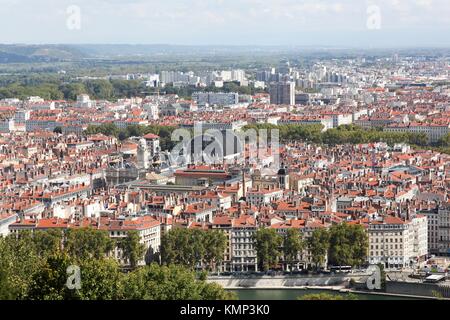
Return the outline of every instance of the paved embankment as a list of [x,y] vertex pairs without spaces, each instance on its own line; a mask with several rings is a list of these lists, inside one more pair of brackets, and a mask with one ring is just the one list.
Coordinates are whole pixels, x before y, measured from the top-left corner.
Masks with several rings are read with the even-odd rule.
[[266,289],[274,289],[316,287],[331,287],[342,288],[353,278],[356,282],[364,275],[350,274],[344,275],[324,275],[302,276],[244,276],[246,277],[225,276],[209,277],[207,282],[215,282],[227,289],[241,289],[245,288]]
[[385,293],[346,289],[348,283],[352,278],[357,282],[364,279],[369,275],[365,274],[344,274],[340,275],[280,276],[215,276],[209,277],[207,281],[216,283],[228,289],[311,289],[332,290],[344,292],[349,292],[398,296],[422,298],[450,298],[450,287],[445,285],[433,284],[426,284],[414,282],[387,281],[386,289]]

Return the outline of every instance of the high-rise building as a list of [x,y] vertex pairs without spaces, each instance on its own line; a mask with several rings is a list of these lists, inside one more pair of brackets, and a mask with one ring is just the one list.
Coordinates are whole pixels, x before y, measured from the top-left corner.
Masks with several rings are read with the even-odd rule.
[[278,82],[270,84],[269,90],[270,96],[270,100],[272,104],[281,105],[295,105],[295,82]]
[[290,61],[284,60],[282,61],[281,61],[276,70],[276,72],[281,74],[284,75],[289,75],[292,71],[292,69],[289,62]]
[[265,70],[261,70],[263,71],[258,71],[256,74],[256,80],[259,81],[267,82],[270,81],[271,73],[272,72]]
[[232,74],[231,75],[232,81],[243,82],[246,80],[245,73],[245,71],[243,70],[238,69],[236,70],[232,70]]

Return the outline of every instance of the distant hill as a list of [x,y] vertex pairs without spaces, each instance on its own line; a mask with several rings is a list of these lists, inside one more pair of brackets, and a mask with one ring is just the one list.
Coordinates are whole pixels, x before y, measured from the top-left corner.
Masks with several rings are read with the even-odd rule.
[[243,45],[239,46],[215,45],[211,46],[203,45],[134,44],[47,44],[37,45],[15,44],[8,45],[0,44],[0,63],[21,63],[78,61],[86,59],[109,59],[120,60],[126,58],[138,58],[178,56],[215,56],[220,55],[228,57],[238,54],[253,57],[260,55],[292,54],[318,58],[325,57],[343,57],[360,55],[381,56],[394,53],[413,55],[419,54],[428,56],[445,55],[450,54],[450,49],[441,48],[437,49],[425,48],[381,49],[371,50],[351,48],[320,47],[308,46],[257,46]]
[[44,62],[54,62],[78,60],[87,57],[87,55],[76,47],[67,45],[0,45],[0,63],[21,63]]
[[85,59],[118,59],[126,57],[145,57],[175,55],[199,55],[243,53],[270,52],[276,52],[282,48],[276,47],[230,46],[197,46],[160,44],[144,45],[140,44],[136,45],[128,44],[77,44],[55,45],[27,45],[23,44],[5,45],[0,44],[0,63],[11,63],[24,62],[22,63],[42,62],[75,61]]

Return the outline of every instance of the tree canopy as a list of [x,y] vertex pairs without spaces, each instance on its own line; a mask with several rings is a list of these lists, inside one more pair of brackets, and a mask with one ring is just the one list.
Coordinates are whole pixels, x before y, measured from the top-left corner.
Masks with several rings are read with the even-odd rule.
[[352,225],[345,223],[334,225],[329,229],[329,242],[328,257],[330,265],[341,266],[362,266],[366,261],[368,250],[368,236],[362,225]]
[[267,271],[277,266],[279,259],[282,253],[281,250],[283,239],[280,235],[277,234],[275,229],[261,228],[254,235],[254,244],[257,254],[258,266],[260,270]]
[[328,145],[358,144],[384,142],[389,145],[393,145],[399,143],[407,143],[412,145],[425,146],[429,144],[425,134],[406,133],[396,132],[387,132],[375,129],[366,130],[355,125],[342,125],[337,128],[329,129],[323,132],[323,125],[300,125],[292,124],[284,125],[262,124],[252,124],[244,127],[243,130],[252,129],[265,129],[269,130],[274,129],[279,129],[280,138],[283,142],[298,141],[316,143],[322,143]]
[[304,247],[304,242],[302,238],[302,235],[299,230],[292,228],[287,230],[287,232],[283,240],[283,254],[285,263],[291,265],[291,269],[292,271],[292,266],[303,249]]
[[317,269],[318,268],[325,263],[325,260],[327,256],[327,252],[329,247],[329,234],[327,230],[323,228],[318,228],[313,231],[312,235],[308,238],[307,242],[308,246],[311,256],[312,261]]
[[224,233],[220,231],[207,231],[196,229],[175,228],[163,236],[161,240],[161,259],[163,264],[169,265],[171,264],[182,265],[192,269],[199,267],[203,270],[206,269],[211,271],[216,270],[222,261],[225,253],[227,243],[227,239]]
[[[54,231],[39,231],[33,234],[27,231],[21,232],[19,236],[15,235],[0,238],[0,300],[15,300],[20,299],[43,300],[105,300],[150,299],[154,300],[167,299],[171,300],[176,299],[186,300],[191,299],[212,300],[235,299],[235,294],[226,291],[217,284],[209,284],[203,279],[198,277],[195,272],[183,266],[161,266],[154,264],[136,268],[125,274],[117,261],[104,253],[110,247],[101,231],[79,229],[83,231],[68,232],[68,246],[59,246],[62,236],[62,232]],[[73,273],[68,271],[79,270],[79,286],[71,287],[67,285],[70,281],[70,277]],[[136,245],[132,234],[129,241],[122,241],[123,248]]]

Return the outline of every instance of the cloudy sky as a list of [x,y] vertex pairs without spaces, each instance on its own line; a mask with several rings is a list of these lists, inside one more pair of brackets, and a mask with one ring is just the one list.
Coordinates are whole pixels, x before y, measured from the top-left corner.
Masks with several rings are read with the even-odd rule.
[[397,46],[450,46],[450,9],[449,0],[68,0],[0,0],[0,43],[101,43],[178,44],[268,45],[345,46],[370,47]]

